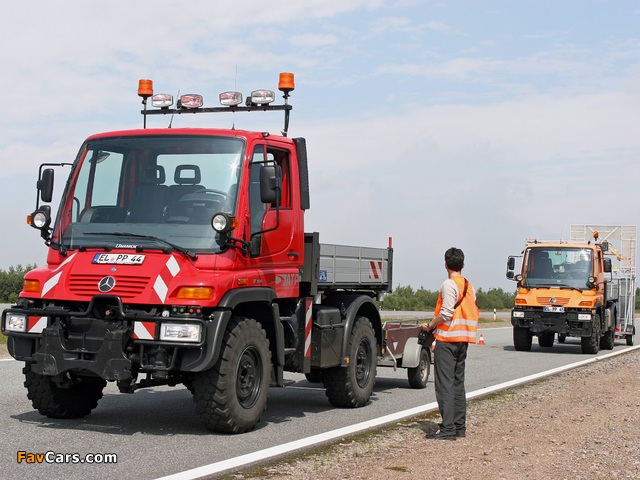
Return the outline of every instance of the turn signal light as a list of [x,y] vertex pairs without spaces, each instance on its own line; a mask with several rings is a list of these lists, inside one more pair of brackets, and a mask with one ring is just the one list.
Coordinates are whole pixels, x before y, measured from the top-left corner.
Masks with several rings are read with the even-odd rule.
[[23,291],[28,292],[39,292],[41,291],[40,282],[39,280],[24,280],[23,285]]

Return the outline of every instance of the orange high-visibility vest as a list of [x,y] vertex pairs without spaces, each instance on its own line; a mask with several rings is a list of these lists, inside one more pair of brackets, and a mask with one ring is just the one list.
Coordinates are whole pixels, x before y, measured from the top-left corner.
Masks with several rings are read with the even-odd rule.
[[[458,301],[451,320],[438,325],[434,332],[434,336],[437,341],[448,342],[459,342],[476,343],[476,338],[479,315],[479,310],[475,301],[475,292],[470,283],[460,276],[455,276],[451,278],[456,282],[459,293]],[[435,310],[434,316],[439,316],[442,305],[442,291],[440,291]],[[467,288],[465,292],[465,281],[467,284]]]

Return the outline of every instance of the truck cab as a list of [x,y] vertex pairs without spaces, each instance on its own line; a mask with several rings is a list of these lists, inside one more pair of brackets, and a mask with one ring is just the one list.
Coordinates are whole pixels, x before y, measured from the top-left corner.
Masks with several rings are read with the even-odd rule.
[[552,347],[556,333],[560,342],[564,342],[567,336],[581,337],[582,353],[597,353],[599,348],[612,349],[617,319],[616,308],[618,297],[616,285],[610,281],[611,259],[605,256],[609,245],[594,243],[580,244],[531,241],[527,244],[523,252],[520,273],[514,274],[516,257],[509,257],[507,264],[507,277],[517,281],[517,293],[511,319],[514,329],[513,333],[515,350],[530,351],[533,336],[537,336],[540,347]]

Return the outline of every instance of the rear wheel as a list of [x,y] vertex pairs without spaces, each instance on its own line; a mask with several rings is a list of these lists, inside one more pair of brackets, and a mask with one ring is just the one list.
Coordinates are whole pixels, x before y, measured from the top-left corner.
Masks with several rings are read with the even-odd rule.
[[629,346],[633,346],[634,344],[634,336],[632,335],[627,335],[626,338],[626,345]]
[[269,343],[265,332],[255,320],[239,317],[233,317],[224,335],[222,351],[217,362],[210,370],[197,374],[193,381],[194,398],[197,413],[207,429],[222,433],[242,433],[252,430],[259,421],[267,403],[271,367]]
[[79,418],[86,416],[96,407],[98,402],[103,396],[102,392],[107,383],[103,379],[95,377],[81,377],[68,375],[60,378],[56,378],[35,373],[31,369],[31,364],[27,363],[23,369],[25,377],[24,385],[27,389],[27,396],[32,402],[33,408],[37,409],[41,414],[51,418],[62,418],[66,419]]
[[600,340],[600,319],[598,315],[595,315],[591,335],[588,337],[581,337],[581,350],[583,354],[597,354],[599,350]]
[[326,396],[331,404],[338,407],[360,407],[365,405],[369,400],[374,387],[377,363],[376,338],[370,321],[364,317],[358,317],[354,324],[351,334],[348,353],[351,362],[345,367],[334,367],[323,371],[323,383],[326,390]]
[[540,333],[538,336],[538,342],[540,347],[548,348],[553,347],[555,335],[555,332],[543,332],[545,333]]
[[605,350],[612,350],[614,347],[614,337],[615,333],[613,328],[609,329],[608,329],[600,339],[600,349]]
[[414,368],[408,368],[408,380],[411,388],[418,389],[422,389],[426,388],[430,372],[430,356],[429,352],[426,348],[422,348],[420,355],[420,362],[418,366]]
[[563,333],[559,333],[557,339],[559,343],[565,343],[567,335]]
[[530,351],[532,344],[532,335],[527,328],[519,327],[514,327],[513,334],[514,347],[518,351]]

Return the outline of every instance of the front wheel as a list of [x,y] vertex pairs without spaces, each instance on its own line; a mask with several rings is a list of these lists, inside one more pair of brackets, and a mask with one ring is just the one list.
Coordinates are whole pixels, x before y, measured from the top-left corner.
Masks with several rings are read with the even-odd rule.
[[581,350],[583,354],[596,354],[599,352],[600,340],[600,319],[597,314],[594,318],[594,322],[592,326],[592,331],[590,337],[581,337]]
[[369,401],[375,382],[377,359],[376,338],[370,321],[364,317],[358,317],[355,322],[351,333],[348,353],[350,361],[346,367],[333,367],[323,371],[323,382],[329,402],[336,407],[362,407]]
[[223,345],[219,359],[211,369],[197,374],[193,381],[194,398],[197,413],[207,429],[222,433],[242,433],[252,430],[259,421],[267,403],[270,378],[271,359],[268,340],[265,332],[255,320],[233,316],[223,338]]
[[66,376],[59,382],[54,381],[54,377],[37,374],[32,371],[30,363],[26,363],[23,372],[25,376],[24,385],[27,389],[27,398],[32,401],[32,406],[41,414],[51,418],[69,419],[85,417],[96,407],[98,402],[103,396],[103,390],[107,382],[98,377],[90,377]]
[[422,389],[426,388],[430,372],[430,355],[427,348],[422,348],[420,355],[420,362],[418,366],[414,368],[408,368],[408,380],[411,388],[418,389]]
[[527,328],[519,327],[514,327],[513,334],[514,347],[518,351],[530,351],[532,344],[532,335]]

